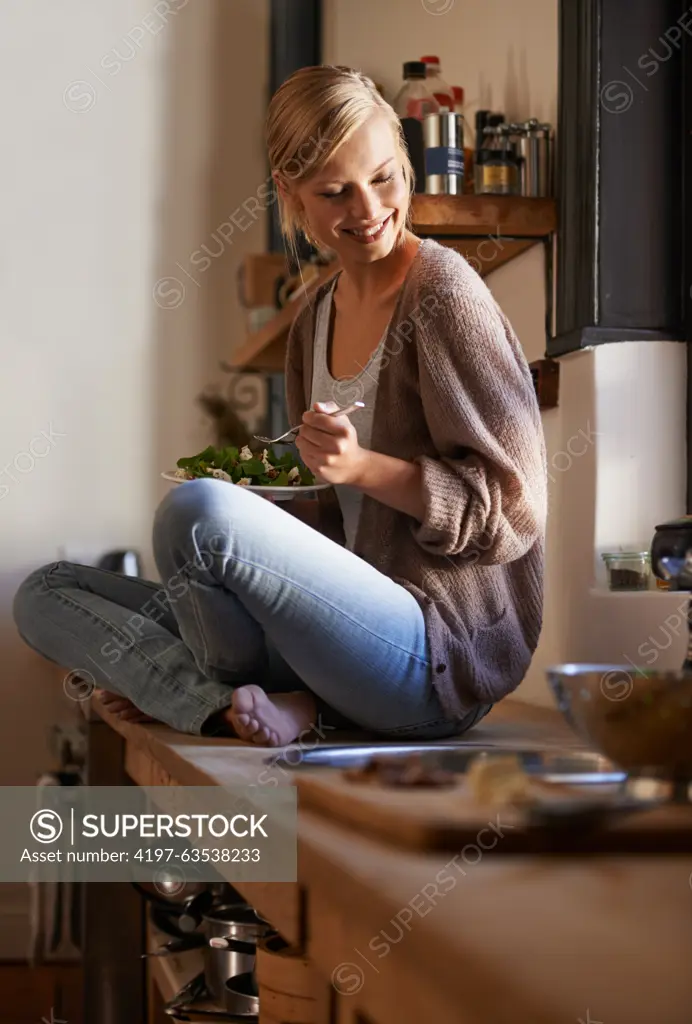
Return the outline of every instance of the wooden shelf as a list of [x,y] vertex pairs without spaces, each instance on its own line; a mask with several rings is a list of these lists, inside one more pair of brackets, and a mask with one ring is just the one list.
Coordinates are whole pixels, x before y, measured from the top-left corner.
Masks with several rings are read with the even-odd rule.
[[419,194],[413,196],[412,206],[413,226],[417,234],[435,236],[454,235],[458,237],[479,236],[507,237],[523,239],[538,239],[547,237],[557,229],[556,204],[554,199],[537,199],[514,196],[475,195],[471,196],[434,196]]
[[[459,251],[484,278],[541,240],[549,237],[556,230],[556,205],[554,200],[507,196],[432,196],[414,195],[412,204],[413,228],[418,235],[435,237],[442,243]],[[283,371],[287,336],[293,320],[305,301],[305,297],[289,304],[259,330],[248,335],[246,342],[233,354],[232,365],[237,368],[277,372]],[[338,264],[323,268],[306,293],[308,299],[319,286],[337,272]]]

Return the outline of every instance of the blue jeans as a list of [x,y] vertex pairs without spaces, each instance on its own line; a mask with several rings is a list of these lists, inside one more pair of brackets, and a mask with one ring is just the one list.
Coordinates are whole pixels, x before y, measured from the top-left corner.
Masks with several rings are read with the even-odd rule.
[[218,731],[219,711],[230,706],[234,687],[255,682],[268,692],[312,691],[323,723],[329,728],[359,728],[393,737],[436,739],[461,734],[490,709],[484,704],[463,720],[446,719],[434,689],[422,611],[412,595],[363,560],[273,504],[237,486],[208,478],[176,485],[159,506],[154,521],[153,548],[162,584],[62,561],[35,570],[21,585],[14,599],[14,618],[21,636],[35,650],[82,678],[131,699],[140,710],[183,732],[206,735]]

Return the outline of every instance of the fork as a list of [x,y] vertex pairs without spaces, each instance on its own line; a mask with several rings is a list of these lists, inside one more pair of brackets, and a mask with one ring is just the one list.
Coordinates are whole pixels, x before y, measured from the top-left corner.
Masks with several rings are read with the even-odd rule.
[[[291,443],[295,434],[299,431],[301,424],[290,429],[283,434],[276,438],[272,439],[258,435],[254,435],[254,439],[266,444]],[[325,414],[331,416],[344,415],[348,415],[360,408],[364,408],[364,402],[357,401],[343,408],[340,408],[333,412]]]

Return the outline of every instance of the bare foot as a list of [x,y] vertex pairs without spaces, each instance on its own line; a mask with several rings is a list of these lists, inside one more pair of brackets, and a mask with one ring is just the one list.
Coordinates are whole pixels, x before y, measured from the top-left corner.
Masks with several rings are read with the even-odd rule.
[[100,700],[104,707],[111,713],[123,721],[139,723],[155,722],[157,720],[140,711],[132,701],[118,694],[105,690],[95,690],[95,697]]
[[268,694],[257,685],[248,685],[236,689],[233,694],[232,704],[226,713],[227,720],[241,740],[265,746],[281,746],[291,743],[305,730],[310,728],[316,717],[316,708],[313,696],[303,692]]

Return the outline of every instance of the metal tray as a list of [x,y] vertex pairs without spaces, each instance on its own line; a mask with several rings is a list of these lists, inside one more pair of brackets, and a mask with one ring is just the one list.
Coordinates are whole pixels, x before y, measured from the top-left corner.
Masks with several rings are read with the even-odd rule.
[[[285,766],[295,771],[329,767],[337,769],[364,767],[374,755],[396,761],[415,755],[419,756],[423,764],[462,774],[466,771],[472,759],[481,756],[512,754],[518,757],[525,772],[549,782],[558,782],[575,785],[622,783],[628,775],[606,758],[596,753],[584,751],[535,750],[466,745],[462,748],[457,745],[439,744],[374,744],[370,746],[324,746],[301,752],[300,760],[294,763],[286,759]],[[266,763],[277,764],[277,758],[269,758]]]

